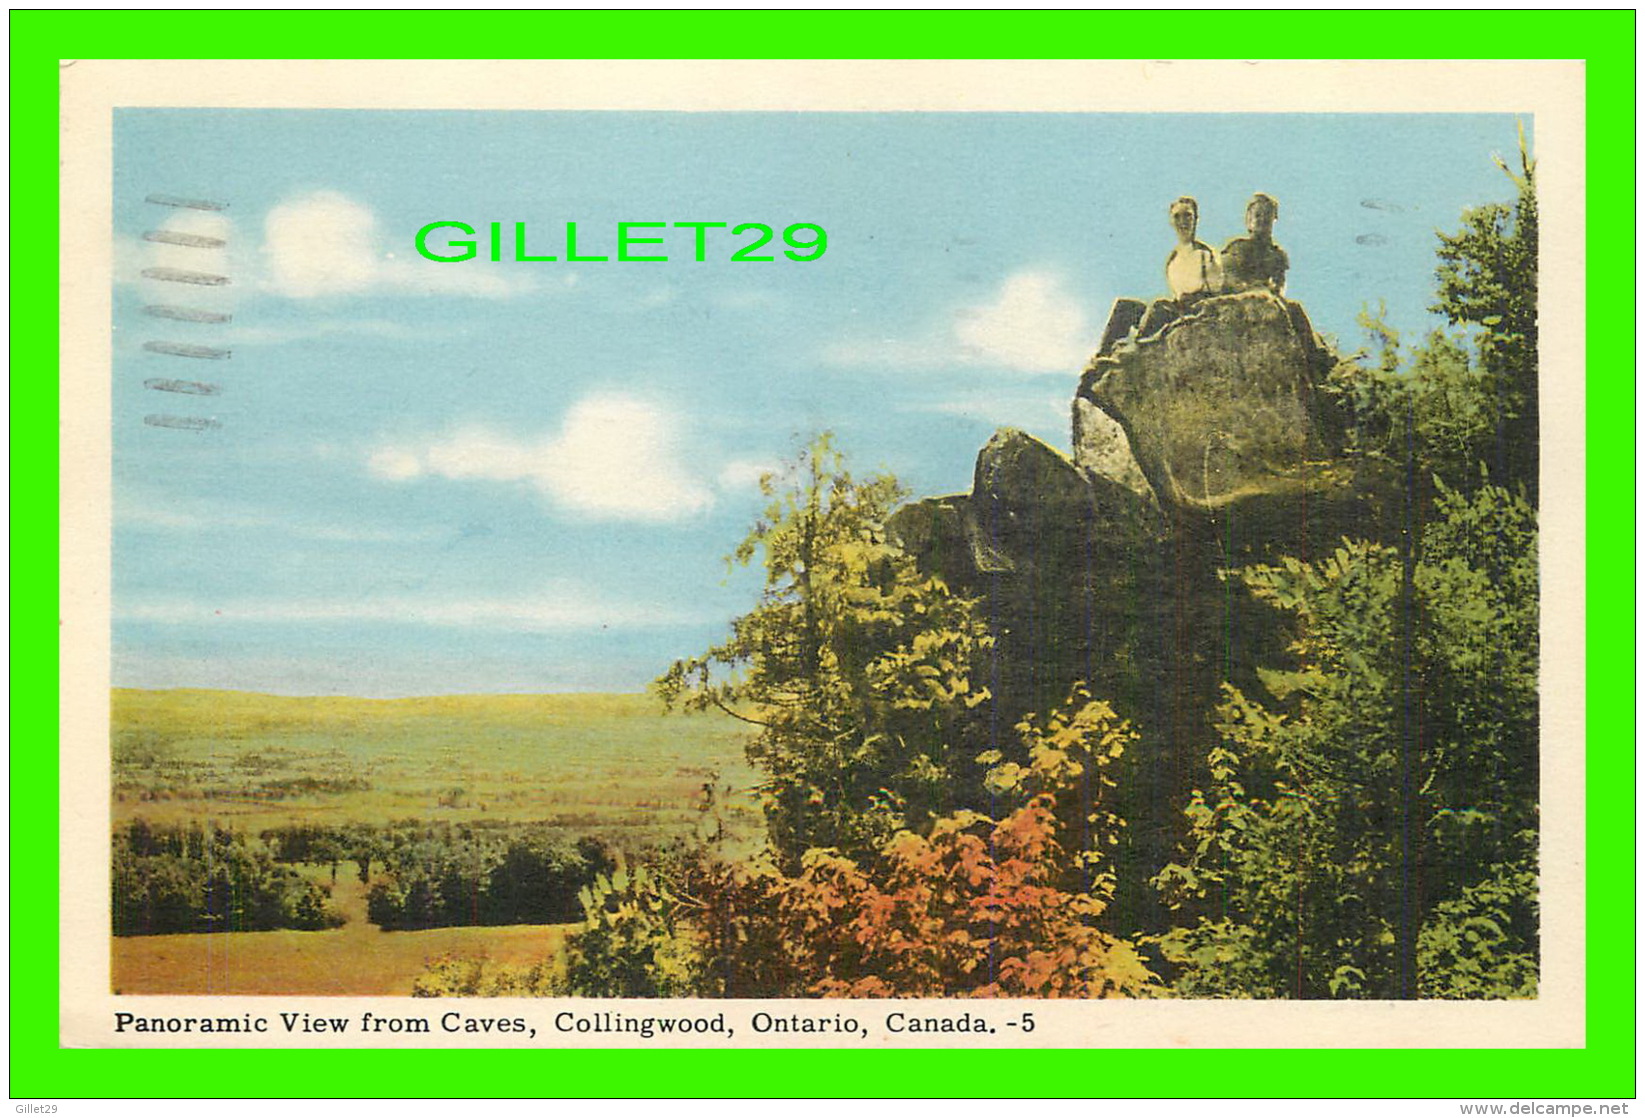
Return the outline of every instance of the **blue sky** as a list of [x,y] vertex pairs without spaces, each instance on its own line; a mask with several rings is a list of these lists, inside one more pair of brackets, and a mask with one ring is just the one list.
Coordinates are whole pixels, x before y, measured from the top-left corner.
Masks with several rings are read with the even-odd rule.
[[[976,452],[998,425],[1021,427],[1066,450],[1068,404],[1114,297],[1163,294],[1169,202],[1185,193],[1200,200],[1200,238],[1217,245],[1240,233],[1245,200],[1258,189],[1280,200],[1276,238],[1292,260],[1288,289],[1323,331],[1357,346],[1356,312],[1380,300],[1407,335],[1429,330],[1435,229],[1456,229],[1463,207],[1512,196],[1491,154],[1515,149],[1513,117],[1444,115],[732,114],[119,110],[115,130],[113,673],[116,686],[222,686],[281,693],[373,695],[639,689],[676,657],[703,649],[752,603],[757,583],[722,562],[761,506],[753,480],[819,430],[832,428],[857,469],[891,469],[919,496],[967,489]],[[617,221],[817,222],[829,232],[830,249],[816,262],[730,262],[721,248],[698,264],[675,233],[669,263],[428,263],[412,250],[417,228],[434,220],[527,222],[531,250],[558,254],[564,221],[577,221],[585,253],[609,253]],[[141,313],[158,302],[229,312],[229,324],[179,323]],[[144,279],[153,266],[223,273],[234,283],[214,289]],[[189,359],[144,350],[150,340],[232,348],[230,360]],[[152,229],[221,237],[226,249],[187,248],[144,241]],[[227,203],[220,214],[148,204],[154,192]],[[213,383],[220,395],[184,395],[145,388],[156,377]],[[148,414],[214,418],[221,426],[201,431],[146,425]]]

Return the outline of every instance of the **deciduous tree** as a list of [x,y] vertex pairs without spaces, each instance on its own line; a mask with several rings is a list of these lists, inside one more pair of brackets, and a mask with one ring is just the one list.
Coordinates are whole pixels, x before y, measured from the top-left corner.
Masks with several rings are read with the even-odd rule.
[[786,477],[769,475],[761,481],[769,506],[731,558],[738,565],[762,564],[766,582],[757,608],[733,623],[731,638],[700,656],[677,661],[655,686],[669,703],[695,709],[718,708],[758,727],[748,757],[768,775],[764,790],[770,839],[786,869],[796,869],[804,852],[817,847],[870,854],[901,828],[925,829],[939,815],[971,802],[978,790],[976,709],[989,695],[973,682],[973,662],[991,640],[970,602],[916,569],[912,560],[886,538],[883,522],[904,495],[896,480],[883,474],[859,480],[847,471],[829,436],[812,443]]

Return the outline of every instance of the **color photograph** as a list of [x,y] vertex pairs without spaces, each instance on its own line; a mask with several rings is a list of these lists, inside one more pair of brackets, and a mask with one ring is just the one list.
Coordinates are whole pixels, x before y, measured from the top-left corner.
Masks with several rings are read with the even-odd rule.
[[[663,112],[116,107],[112,127],[108,826],[110,994],[669,999],[1525,1000],[1541,997],[1542,717],[1538,121],[1510,112]],[[1025,1027],[958,1003],[912,1028]]]

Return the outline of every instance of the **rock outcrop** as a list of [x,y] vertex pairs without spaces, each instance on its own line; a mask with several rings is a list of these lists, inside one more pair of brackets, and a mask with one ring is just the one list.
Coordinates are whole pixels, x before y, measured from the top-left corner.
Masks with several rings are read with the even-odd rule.
[[1085,371],[1076,396],[1073,441],[1078,462],[1113,477],[1116,440],[1092,411],[1099,412],[1123,429],[1136,464],[1159,501],[1169,506],[1211,509],[1255,495],[1299,492],[1322,484],[1317,465],[1326,455],[1314,389],[1331,365],[1300,307],[1263,290],[1201,299],[1190,313],[1168,323],[1157,333],[1095,358]]
[[1026,711],[1045,711],[1065,700],[1073,683],[1082,681],[1140,728],[1145,743],[1123,762],[1119,808],[1130,825],[1116,857],[1121,864],[1119,904],[1140,928],[1159,916],[1148,880],[1170,859],[1183,831],[1183,812],[1214,734],[1210,721],[1224,681],[1260,694],[1256,667],[1282,662],[1288,637],[1277,614],[1251,599],[1228,573],[1248,564],[1323,553],[1345,533],[1362,534],[1390,509],[1389,486],[1334,456],[1331,404],[1319,388],[1337,359],[1316,338],[1301,307],[1266,290],[1207,297],[1150,337],[1113,340],[1087,365],[1074,396],[1072,458],[1023,432],[1002,428],[979,452],[971,492],[919,501],[898,511],[887,528],[921,565],[979,600],[996,638],[989,679],[1002,735]]
[[1141,635],[1156,628],[1147,618],[1163,601],[1158,591],[1168,525],[1152,501],[1117,483],[1085,471],[1060,452],[1021,431],[1002,429],[980,450],[971,493],[927,499],[900,509],[889,526],[894,537],[926,569],[939,574],[962,592],[979,597],[996,639],[989,686],[1013,714],[1061,704],[1074,680],[1108,681]]

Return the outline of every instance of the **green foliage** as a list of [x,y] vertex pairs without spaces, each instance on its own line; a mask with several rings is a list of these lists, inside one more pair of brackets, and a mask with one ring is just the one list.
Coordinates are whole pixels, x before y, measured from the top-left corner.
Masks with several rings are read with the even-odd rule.
[[339,862],[350,859],[363,864],[377,855],[373,829],[364,827],[335,827],[327,825],[302,823],[266,829],[259,836],[271,850],[278,861],[290,864],[313,864],[331,867],[334,881]]
[[1425,480],[1431,475],[1450,487],[1474,488],[1480,480],[1479,464],[1493,456],[1503,426],[1518,407],[1502,386],[1502,375],[1473,360],[1462,341],[1436,330],[1413,352],[1408,366],[1409,390],[1413,396],[1411,411],[1415,426],[1415,453]]
[[554,997],[685,997],[699,994],[705,974],[697,937],[685,920],[683,906],[650,866],[629,867],[620,854],[607,872],[598,872],[578,893],[584,916],[581,928],[566,939],[564,954],[526,967],[497,966],[485,958],[451,955],[433,960],[414,984],[413,996]]
[[1517,861],[1491,865],[1480,880],[1463,888],[1460,895],[1436,904],[1422,928],[1419,949],[1422,997],[1462,999],[1535,998],[1538,991],[1538,961],[1534,942],[1523,930],[1536,925],[1537,913],[1536,835],[1530,831],[1516,836]]
[[1454,488],[1473,489],[1481,483],[1480,464],[1498,452],[1502,429],[1517,407],[1501,386],[1501,377],[1472,358],[1465,340],[1436,330],[1407,355],[1397,334],[1379,316],[1366,311],[1358,319],[1373,341],[1375,365],[1358,360],[1340,362],[1329,375],[1325,389],[1337,399],[1345,415],[1345,452],[1351,457],[1414,466],[1421,504],[1432,498],[1435,482]]
[[1441,233],[1435,311],[1444,314],[1452,324],[1473,327],[1481,363],[1500,394],[1499,452],[1488,458],[1493,480],[1501,484],[1524,483],[1534,495],[1537,481],[1538,409],[1538,216],[1534,166],[1521,129],[1517,171],[1499,158],[1498,164],[1516,187],[1514,204],[1492,203],[1464,211],[1462,229],[1454,234]]
[[599,873],[578,894],[585,915],[580,927],[566,938],[563,952],[527,967],[499,965],[484,957],[449,955],[431,961],[414,985],[413,996],[552,997],[689,997],[717,991],[710,972],[707,938],[690,918],[702,909],[701,902],[682,898],[664,881],[670,859],[660,858],[658,864],[630,867],[619,854],[608,873]]
[[445,955],[430,961],[413,983],[412,997],[557,997],[564,988],[563,969],[556,957],[526,966],[497,966],[485,957]]
[[1348,542],[1319,564],[1286,561],[1241,572],[1253,593],[1296,618],[1295,668],[1261,673],[1278,706],[1266,706],[1229,687],[1216,726],[1223,741],[1208,753],[1209,784],[1192,797],[1185,857],[1155,879],[1172,903],[1198,920],[1159,939],[1163,953],[1179,972],[1177,991],[1196,996],[1394,997],[1402,992],[1401,951],[1417,961],[1419,990],[1427,996],[1500,996],[1534,987],[1537,946],[1534,861],[1537,791],[1536,530],[1527,502],[1489,485],[1470,498],[1440,486],[1436,521],[1422,534],[1420,560],[1407,565],[1398,551],[1375,543]]
[[[1407,383],[1399,374],[1402,359],[1399,333],[1385,322],[1386,304],[1381,304],[1376,312],[1363,307],[1356,320],[1365,332],[1373,350],[1368,354],[1362,351],[1351,358],[1339,361],[1327,375],[1323,390],[1336,401],[1344,426],[1344,452],[1351,458],[1390,458],[1402,452],[1410,431]],[[1374,356],[1374,364],[1366,361]]]
[[611,853],[600,841],[586,837],[573,844],[538,837],[510,842],[500,862],[488,873],[482,907],[488,924],[566,923],[579,913],[570,903],[595,875],[609,872],[616,866]]
[[114,835],[112,858],[112,929],[115,935],[250,931],[284,928],[315,930],[338,926],[345,921],[331,905],[329,890],[276,863],[263,842],[237,832],[196,824],[186,828],[154,828],[139,819]]
[[950,592],[940,579],[925,576],[884,535],[884,521],[904,494],[894,479],[883,475],[857,481],[825,435],[807,450],[785,483],[769,475],[761,481],[770,505],[731,559],[736,564],[762,563],[766,583],[756,610],[734,621],[732,638],[701,656],[676,662],[654,686],[668,703],[692,709],[719,708],[760,727],[747,756],[769,776],[764,788],[769,838],[790,869],[813,847],[870,852],[903,827],[923,828],[975,788],[974,750],[963,746],[988,691],[973,684],[973,662],[992,641],[970,602]]
[[577,892],[613,865],[611,852],[600,841],[587,837],[572,844],[537,831],[513,836],[493,830],[461,826],[386,829],[378,835],[377,851],[387,870],[372,886],[367,898],[369,920],[385,929],[411,929],[450,926],[568,923],[581,915]]
[[628,867],[621,858],[610,874],[601,874],[580,892],[586,920],[582,929],[567,940],[564,993],[575,997],[686,997],[697,993],[703,969],[696,938],[686,923],[680,902],[646,866]]
[[412,997],[427,997],[487,996],[484,992],[488,985],[485,959],[476,956],[444,955],[431,960],[413,984]]
[[1422,559],[1415,570],[1416,596],[1421,609],[1417,631],[1422,670],[1424,730],[1433,758],[1425,792],[1438,810],[1452,812],[1447,841],[1476,845],[1468,854],[1476,866],[1510,859],[1487,856],[1519,834],[1535,830],[1538,792],[1539,701],[1538,535],[1535,514],[1525,498],[1485,485],[1474,497],[1443,490],[1436,506],[1437,518],[1422,534]]

